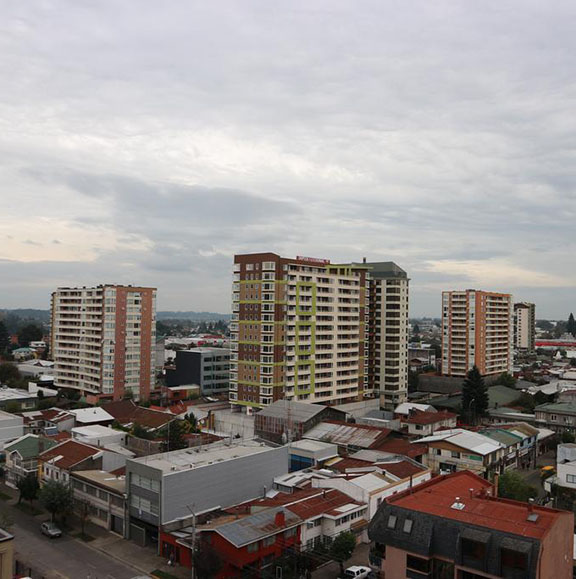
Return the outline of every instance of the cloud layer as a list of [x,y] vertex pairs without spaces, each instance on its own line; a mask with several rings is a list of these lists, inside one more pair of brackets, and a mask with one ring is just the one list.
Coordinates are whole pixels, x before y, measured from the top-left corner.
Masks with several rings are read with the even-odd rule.
[[161,3],[148,0],[81,2],[70,0],[7,1],[0,26],[0,72],[5,80],[0,101],[0,184],[4,206],[0,218],[0,307],[47,307],[51,289],[59,285],[117,282],[157,285],[161,309],[229,310],[231,257],[238,252],[270,250],[288,255],[305,254],[337,260],[392,259],[408,270],[412,280],[412,313],[438,315],[441,289],[472,287],[511,291],[520,299],[537,301],[538,315],[564,318],[574,305],[576,197],[574,159],[576,149],[574,3],[558,0],[552,8],[537,0],[480,3],[373,0],[295,0],[281,5],[263,0]]

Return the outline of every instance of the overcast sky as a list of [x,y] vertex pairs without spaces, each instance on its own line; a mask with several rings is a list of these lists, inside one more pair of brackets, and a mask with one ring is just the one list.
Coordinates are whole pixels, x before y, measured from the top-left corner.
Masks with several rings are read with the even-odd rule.
[[49,293],[57,286],[114,282],[157,286],[159,309],[230,311],[232,255],[245,252],[274,251],[286,256],[304,255],[339,260],[395,260],[412,278],[411,315],[439,315],[441,290],[472,288],[511,291],[518,300],[535,301],[538,317],[565,318],[576,305],[575,81],[576,3],[572,1],[312,0],[163,0],[0,0],[0,194],[0,307],[49,307]]

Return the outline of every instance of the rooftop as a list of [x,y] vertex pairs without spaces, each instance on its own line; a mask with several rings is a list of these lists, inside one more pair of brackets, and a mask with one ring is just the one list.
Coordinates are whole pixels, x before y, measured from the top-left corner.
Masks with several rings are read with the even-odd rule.
[[49,462],[59,468],[66,469],[70,468],[87,459],[99,455],[102,451],[99,449],[74,440],[68,440],[42,453],[39,457],[43,462]]
[[37,457],[40,453],[53,447],[57,444],[56,442],[39,436],[34,434],[27,434],[4,446],[5,452],[10,452],[17,451],[23,459],[28,459]]
[[162,427],[174,420],[175,416],[170,412],[152,410],[147,408],[141,407],[136,404],[131,400],[123,400],[104,404],[102,407],[111,417],[123,425],[132,424],[138,424],[143,427],[154,430]]
[[336,445],[330,443],[314,440],[303,439],[290,443],[290,447],[291,451],[296,451],[300,450],[309,452],[332,451],[334,452],[334,456],[338,454],[338,449]]
[[20,400],[24,399],[37,398],[37,392],[28,392],[27,390],[14,388],[9,388],[6,386],[0,386],[0,402],[15,400]]
[[541,411],[548,412],[553,412],[569,414],[576,414],[576,403],[570,402],[560,402],[556,403],[549,403],[540,405],[535,408],[535,412]]
[[203,467],[272,450],[276,447],[264,443],[253,441],[245,441],[229,445],[225,443],[216,443],[206,447],[196,447],[148,456],[132,460],[127,464],[134,463],[144,464],[167,474],[174,471],[184,471],[190,469]]
[[70,410],[70,413],[74,414],[77,422],[88,424],[106,421],[113,421],[114,418],[106,411],[100,407],[91,407],[80,409]]
[[409,415],[411,411],[416,410],[424,412],[436,412],[436,409],[430,404],[410,403],[406,402],[400,404],[395,408],[394,413],[395,414]]
[[[473,525],[537,539],[541,539],[560,516],[570,514],[550,508],[489,496],[487,492],[493,492],[492,484],[469,471],[463,471],[437,477],[416,487],[410,492],[402,492],[385,500],[388,504],[418,512],[458,521],[468,525]],[[532,513],[538,516],[527,518]],[[455,503],[459,503],[459,507],[455,508]]]
[[306,422],[328,408],[326,406],[318,404],[311,404],[294,401],[282,400],[278,400],[261,410],[256,416],[269,417],[286,418],[289,411],[291,420],[298,422]]
[[361,448],[372,448],[384,441],[391,431],[388,429],[365,425],[348,423],[336,421],[328,421],[318,424],[303,435],[305,439],[313,439],[339,445],[346,445],[355,446]]
[[457,414],[446,411],[419,411],[417,410],[407,417],[402,419],[403,423],[419,425],[429,425],[438,423],[443,421],[457,418]]
[[432,435],[420,439],[416,442],[430,444],[435,442],[448,440],[451,444],[483,456],[496,451],[504,447],[501,443],[492,439],[485,435],[459,428],[442,431],[438,431]]
[[120,494],[124,494],[126,489],[126,483],[125,476],[117,476],[110,472],[99,470],[85,470],[83,471],[74,471],[72,475],[75,478],[91,483],[93,483],[110,491]]
[[76,427],[72,429],[72,433],[84,437],[99,437],[115,435],[124,434],[122,431],[116,430],[112,428],[98,424],[88,425],[89,426]]

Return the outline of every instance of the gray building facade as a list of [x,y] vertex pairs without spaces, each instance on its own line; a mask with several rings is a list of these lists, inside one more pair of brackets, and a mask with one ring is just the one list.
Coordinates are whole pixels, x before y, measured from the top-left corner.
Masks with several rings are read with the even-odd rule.
[[215,348],[201,347],[188,350],[181,350],[176,353],[175,370],[167,370],[166,377],[167,386],[178,386],[194,384],[200,386],[202,395],[210,395],[228,392],[230,383],[230,350],[226,348]]

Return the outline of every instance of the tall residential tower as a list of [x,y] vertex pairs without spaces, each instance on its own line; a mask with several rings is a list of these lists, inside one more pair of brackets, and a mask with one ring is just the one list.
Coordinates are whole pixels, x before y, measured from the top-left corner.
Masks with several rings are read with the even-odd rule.
[[236,255],[234,264],[233,313],[231,328],[231,381],[230,402],[235,406],[260,408],[282,398],[333,405],[361,400],[365,396],[375,396],[384,391],[389,406],[405,397],[407,378],[407,278],[405,272],[391,263],[332,264],[327,260],[301,257],[283,258],[273,253]]
[[535,304],[526,302],[514,303],[514,347],[520,350],[525,350],[531,352],[535,351]]
[[475,365],[482,375],[491,375],[506,372],[511,372],[513,363],[513,302],[510,294],[471,290],[463,291],[444,291],[442,297],[442,375],[462,377]]
[[103,285],[95,287],[60,288],[52,294],[51,315],[51,351],[54,362],[55,387],[78,389],[92,402],[102,399],[120,400],[129,392],[136,400],[147,400],[155,382],[153,347],[155,335],[156,290],[152,288],[110,285]]

